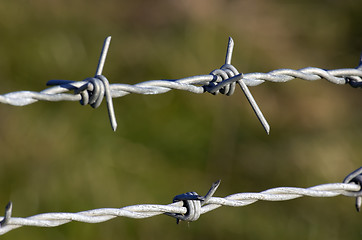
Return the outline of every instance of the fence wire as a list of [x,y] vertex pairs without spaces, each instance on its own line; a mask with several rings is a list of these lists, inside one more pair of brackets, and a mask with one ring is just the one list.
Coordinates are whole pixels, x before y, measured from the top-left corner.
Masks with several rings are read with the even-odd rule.
[[162,94],[174,89],[186,91],[199,94],[207,92],[214,94],[222,93],[220,94],[233,95],[237,83],[239,84],[264,128],[269,134],[269,126],[253,97],[248,89],[248,86],[257,86],[267,81],[283,83],[297,78],[305,80],[312,81],[323,79],[335,84],[349,84],[354,87],[362,87],[362,55],[358,67],[327,70],[321,68],[311,67],[303,68],[298,70],[288,69],[280,69],[271,71],[267,73],[240,73],[231,63],[232,55],[234,44],[232,38],[229,38],[225,63],[222,67],[213,71],[209,74],[187,77],[179,79],[168,79],[147,81],[132,85],[119,83],[109,84],[107,79],[102,73],[111,38],[107,37],[105,41],[95,76],[81,81],[57,80],[52,80],[48,81],[47,85],[56,85],[39,92],[29,91],[18,91],[0,95],[0,103],[8,104],[18,106],[22,106],[34,103],[38,101],[80,101],[82,105],[90,104],[94,108],[98,107],[101,103],[104,96],[106,97],[110,120],[113,130],[116,130],[117,125],[113,107],[112,98],[122,97],[131,93],[142,94]]
[[6,206],[5,215],[0,223],[0,235],[4,234],[12,230],[23,226],[44,227],[54,227],[74,221],[89,223],[98,223],[107,221],[117,217],[125,217],[139,219],[152,217],[163,214],[176,218],[178,223],[179,220],[190,221],[196,221],[200,215],[216,209],[222,206],[239,207],[249,205],[258,201],[284,201],[299,198],[304,196],[325,198],[326,197],[335,197],[341,195],[351,197],[357,197],[357,201],[356,205],[359,210],[362,193],[362,167],[361,167],[348,176],[343,183],[332,183],[314,186],[309,188],[283,187],[274,188],[258,193],[237,193],[223,198],[212,196],[220,184],[220,180],[214,183],[209,191],[204,197],[200,196],[195,192],[190,192],[176,196],[173,203],[167,205],[149,204],[143,204],[128,206],[120,208],[104,208],[85,211],[74,213],[45,213],[32,216],[25,218],[11,217],[12,207],[11,202]]
[[[112,99],[133,93],[142,94],[162,94],[174,89],[186,91],[199,94],[207,92],[214,94],[220,94],[232,95],[235,90],[236,84],[240,86],[264,128],[269,134],[269,126],[247,86],[258,86],[266,81],[275,82],[286,82],[297,78],[312,81],[323,79],[335,84],[349,84],[353,87],[362,87],[362,56],[358,67],[329,70],[312,67],[303,68],[298,70],[288,69],[280,69],[265,73],[250,73],[242,74],[231,64],[232,54],[234,45],[233,40],[229,38],[226,57],[224,65],[208,74],[176,79],[153,80],[139,83],[134,85],[126,84],[109,84],[108,80],[102,73],[111,38],[109,37],[105,40],[95,76],[82,81],[50,80],[47,84],[53,86],[40,92],[28,91],[19,91],[0,95],[0,103],[18,106],[23,106],[40,101],[79,101],[83,105],[90,105],[95,108],[100,105],[104,97],[106,98],[111,125],[114,131],[117,126],[113,106]],[[145,204],[136,205],[119,208],[104,208],[74,213],[44,213],[25,218],[11,217],[12,209],[11,202],[6,206],[5,214],[0,223],[0,236],[12,230],[23,226],[54,227],[73,221],[89,223],[97,223],[107,221],[116,217],[145,218],[163,214],[185,221],[196,221],[203,214],[223,206],[239,207],[248,205],[260,200],[265,201],[285,201],[305,196],[316,197],[334,197],[340,195],[356,197],[356,205],[358,212],[361,207],[362,201],[362,167],[345,177],[344,183],[333,183],[320,185],[308,188],[282,187],[270,189],[259,193],[238,193],[222,198],[212,196],[221,182],[216,182],[205,196],[200,196],[194,192],[179,195],[175,197],[173,203],[167,205]]]

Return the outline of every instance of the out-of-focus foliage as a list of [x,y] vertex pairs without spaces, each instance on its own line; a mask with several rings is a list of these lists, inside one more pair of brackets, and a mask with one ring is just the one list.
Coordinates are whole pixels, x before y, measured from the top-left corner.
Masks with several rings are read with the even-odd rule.
[[[215,196],[224,196],[238,192],[259,191],[278,186],[295,186],[306,187],[329,182],[339,182],[351,171],[361,166],[362,150],[362,91],[348,86],[337,86],[325,81],[310,82],[295,80],[288,83],[267,83],[250,89],[271,125],[271,135],[266,135],[240,91],[230,97],[206,94],[200,95],[177,91],[155,96],[131,95],[113,101],[119,126],[116,133],[111,132],[104,103],[97,110],[72,102],[47,103],[41,102],[26,107],[0,106],[0,206],[5,206],[10,199],[14,204],[13,215],[23,217],[45,212],[71,212],[104,207],[119,207],[141,203],[169,203],[175,195],[193,190],[205,194],[211,183],[219,178],[223,181]],[[21,90],[39,91],[45,88],[45,81],[52,79],[82,80],[94,75],[103,40],[108,34],[113,36],[104,73],[112,83],[136,83],[152,79],[177,78],[208,73],[223,64],[228,36],[233,36],[235,43],[233,63],[241,72],[264,72],[280,68],[300,68],[312,66],[330,69],[356,66],[362,49],[361,1],[205,1],[114,1],[62,1],[56,0],[16,1],[4,0],[0,5],[0,92],[4,93]],[[120,218],[100,224],[71,223],[52,229],[26,227],[7,233],[6,239],[230,239],[362,239],[361,216],[354,211],[354,199],[340,197],[331,199],[304,198],[286,202],[261,202],[242,208],[222,208],[202,216],[197,222],[176,224],[174,220],[165,215],[143,220]]]

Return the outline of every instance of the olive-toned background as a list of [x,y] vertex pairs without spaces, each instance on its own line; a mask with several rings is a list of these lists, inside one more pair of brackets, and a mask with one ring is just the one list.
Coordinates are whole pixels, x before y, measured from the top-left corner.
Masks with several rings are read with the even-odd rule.
[[[313,82],[295,80],[287,83],[266,83],[250,89],[271,126],[270,136],[266,135],[240,90],[230,97],[207,94],[200,95],[179,91],[153,96],[138,95],[134,94],[113,100],[119,127],[115,133],[110,129],[105,102],[98,110],[75,102],[40,102],[24,107],[0,105],[0,208],[11,200],[14,204],[13,217],[24,217],[46,212],[72,212],[105,207],[117,207],[145,203],[169,204],[175,195],[190,191],[204,195],[215,180],[223,180],[215,196],[221,197],[240,192],[256,192],[279,186],[307,187],[330,182],[341,182],[348,173],[361,166],[362,148],[362,91],[348,86],[338,86],[322,80]],[[281,68],[297,69],[310,66],[331,69],[357,66],[362,48],[361,1],[223,1],[219,0],[183,1],[63,1],[55,0],[17,1],[3,0],[0,7],[0,94],[22,90],[41,91],[49,79],[81,80],[94,75],[103,41],[106,36],[112,35],[112,40],[104,72],[111,83],[136,83],[154,79],[179,78],[207,73],[223,65],[228,37],[233,36],[235,43],[233,62],[240,72],[266,72]],[[202,216],[197,222],[175,224],[175,220],[164,215],[142,220],[119,218],[100,224],[71,223],[55,228],[22,227],[5,235],[5,239],[277,239],[362,239],[362,216],[354,210],[354,199],[344,197],[329,198],[304,198],[283,202],[259,202],[243,208],[224,207]]]

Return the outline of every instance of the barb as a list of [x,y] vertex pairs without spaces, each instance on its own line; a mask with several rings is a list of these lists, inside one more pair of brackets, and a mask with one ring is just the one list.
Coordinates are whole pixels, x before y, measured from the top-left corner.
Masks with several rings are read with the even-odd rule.
[[[236,77],[235,79],[240,86],[243,92],[253,109],[259,120],[267,133],[268,135],[270,131],[270,127],[264,116],[258,106],[255,100],[249,90],[247,86],[242,79],[243,75],[241,75],[238,80]],[[231,64],[232,55],[234,44],[234,43],[231,37],[229,37],[229,41],[228,45],[226,58],[224,67],[228,70],[229,70],[229,77],[233,77],[235,73],[236,74],[239,74],[237,70]],[[233,79],[231,83],[231,84],[235,84]],[[226,80],[228,79],[224,79],[224,81]]]
[[[212,186],[208,193],[203,198],[194,192],[178,195],[174,199],[175,202],[167,205],[145,204],[136,205],[119,208],[105,208],[97,209],[75,213],[46,213],[24,218],[15,218],[11,217],[11,204],[8,204],[5,216],[1,222],[0,231],[0,235],[4,234],[14,229],[24,226],[47,227],[54,227],[74,221],[89,223],[100,223],[118,217],[124,217],[140,219],[152,217],[158,215],[165,214],[176,218],[179,220],[192,221],[196,221],[200,215],[216,209],[222,206],[226,206],[239,207],[249,205],[260,200],[265,201],[284,201],[299,198],[304,196],[315,197],[334,197],[341,195],[352,197],[362,197],[362,192],[361,185],[352,181],[349,183],[333,183],[314,186],[309,188],[281,187],[271,189],[257,193],[237,193],[223,198],[217,197],[212,197],[221,181],[217,181]],[[361,168],[351,174],[361,176]],[[348,176],[346,181],[352,180]]]
[[173,202],[177,202],[182,201],[187,210],[186,214],[174,213],[170,213],[166,212],[165,214],[169,216],[173,217],[177,219],[177,225],[181,220],[184,221],[195,221],[200,217],[201,211],[201,206],[207,204],[217,189],[220,184],[221,180],[219,180],[212,184],[212,185],[210,189],[206,195],[204,197],[200,196],[195,192],[186,192],[188,193],[178,195],[174,197]]
[[[231,64],[232,54],[234,43],[231,37],[229,40],[225,62],[222,67],[211,72],[210,74],[194,76],[178,79],[170,79],[147,81],[133,85],[125,84],[109,84],[107,79],[102,74],[104,64],[111,38],[107,37],[104,43],[103,49],[99,61],[95,77],[86,79],[82,81],[56,80],[52,80],[48,81],[47,85],[57,85],[39,92],[29,91],[18,91],[0,95],[0,103],[8,104],[18,106],[22,106],[34,103],[38,101],[80,101],[82,105],[90,104],[94,108],[99,107],[105,94],[107,101],[107,105],[110,119],[113,131],[117,126],[114,114],[112,99],[124,96],[132,93],[143,94],[162,94],[174,89],[186,91],[199,94],[207,92],[214,94],[221,93],[227,95],[232,95],[235,89],[236,82],[240,85],[243,91],[257,116],[267,133],[269,133],[270,127],[247,87],[260,85],[266,81],[283,83],[298,78],[310,81],[325,79],[330,82],[336,84],[349,84],[354,87],[362,87],[362,55],[357,68],[349,68],[330,70],[312,67],[303,68],[298,70],[288,69],[280,69],[265,73],[249,73],[239,74],[238,70]],[[74,91],[74,93],[69,93],[69,91]]]
[[[361,167],[348,175],[344,180],[343,182],[345,183],[349,183],[353,182],[357,184],[362,187],[362,172],[362,167]],[[356,209],[359,213],[362,205],[362,188],[361,189],[361,190],[357,192],[352,193],[351,192],[349,196],[356,197],[356,205],[355,203]]]
[[113,131],[116,131],[117,125],[116,119],[115,117],[112,99],[110,92],[109,83],[107,79],[103,76],[102,77],[102,73],[104,65],[108,51],[111,39],[111,36],[108,36],[105,40],[97,68],[96,72],[95,77],[101,80],[105,88],[105,93],[109,117]]

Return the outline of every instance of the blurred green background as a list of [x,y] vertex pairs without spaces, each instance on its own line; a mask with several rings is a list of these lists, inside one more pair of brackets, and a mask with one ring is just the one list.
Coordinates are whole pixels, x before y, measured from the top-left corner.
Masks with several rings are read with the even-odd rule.
[[[46,212],[74,212],[105,207],[120,207],[142,203],[169,204],[175,195],[190,191],[204,195],[215,180],[221,179],[222,183],[215,195],[221,197],[240,192],[259,192],[273,187],[286,186],[307,187],[330,182],[341,182],[348,173],[361,166],[362,116],[362,89],[334,85],[323,80],[312,82],[295,80],[287,83],[266,83],[250,89],[271,126],[271,134],[267,136],[240,90],[230,97],[207,94],[199,95],[181,91],[152,96],[134,94],[113,100],[119,127],[116,133],[111,131],[105,102],[98,110],[75,102],[40,102],[24,107],[0,104],[0,207],[13,201],[13,217],[25,217]],[[111,34],[112,40],[104,71],[110,82],[132,84],[154,79],[173,79],[208,73],[223,65],[228,37],[233,36],[235,45],[232,63],[242,72],[266,72],[281,68],[297,69],[310,66],[331,69],[357,66],[362,48],[362,1],[224,1],[220,0],[152,1],[65,1],[53,0],[17,1],[3,0],[0,5],[0,94],[22,90],[41,91],[49,79],[81,80],[94,75],[104,38]],[[202,216],[197,222],[175,224],[175,220],[164,215],[142,220],[119,218],[100,224],[71,223],[55,228],[24,227],[3,235],[5,239],[259,239],[362,239],[362,215],[354,210],[354,199],[345,197],[330,198],[304,198],[282,202],[259,202],[243,208],[224,207]]]

